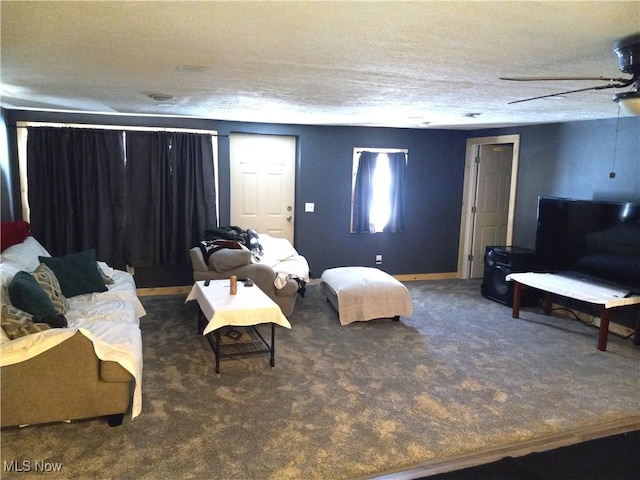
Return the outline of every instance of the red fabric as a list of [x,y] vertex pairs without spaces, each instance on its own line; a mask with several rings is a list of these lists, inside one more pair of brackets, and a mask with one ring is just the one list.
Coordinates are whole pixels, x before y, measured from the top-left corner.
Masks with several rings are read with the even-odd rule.
[[29,222],[23,221],[15,221],[13,222],[2,222],[0,225],[0,249],[3,251],[11,246],[22,242],[30,235],[31,235]]

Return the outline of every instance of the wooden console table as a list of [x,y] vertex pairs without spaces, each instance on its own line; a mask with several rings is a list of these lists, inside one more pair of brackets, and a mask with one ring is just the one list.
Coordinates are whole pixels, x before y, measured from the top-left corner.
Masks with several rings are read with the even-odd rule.
[[[603,284],[599,284],[573,276],[559,274],[526,272],[528,273],[514,273],[507,275],[506,280],[514,282],[512,318],[519,318],[519,314],[521,298],[521,288],[526,287],[531,287],[545,292],[544,311],[546,315],[551,315],[552,296],[556,295],[574,299],[594,305],[601,318],[597,343],[598,350],[606,351],[608,332],[611,314],[615,310],[633,305],[640,304],[640,295],[626,296],[627,292],[621,289]],[[640,319],[639,314],[635,336],[639,335]]]

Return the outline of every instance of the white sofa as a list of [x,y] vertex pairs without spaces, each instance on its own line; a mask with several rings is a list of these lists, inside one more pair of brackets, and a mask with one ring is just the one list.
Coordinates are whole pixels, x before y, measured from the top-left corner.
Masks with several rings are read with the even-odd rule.
[[[21,336],[9,337],[3,328],[0,333],[1,427],[106,416],[112,426],[120,423],[131,406],[132,419],[140,414],[142,406],[142,345],[139,319],[146,313],[137,296],[134,278],[126,272],[113,269],[101,262],[96,263],[106,277],[114,282],[103,292],[81,294],[68,299],[68,309],[64,314],[69,325],[64,328],[51,328]],[[39,257],[52,257],[34,237],[29,236],[23,242],[7,248],[0,256],[0,300],[3,305],[10,305],[9,285],[18,271],[33,272],[41,263]]]

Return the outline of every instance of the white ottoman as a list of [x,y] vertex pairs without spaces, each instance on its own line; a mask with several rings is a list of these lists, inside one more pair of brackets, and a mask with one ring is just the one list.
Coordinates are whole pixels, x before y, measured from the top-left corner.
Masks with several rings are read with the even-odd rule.
[[325,270],[321,276],[321,287],[328,300],[338,312],[341,325],[346,325],[355,321],[366,321],[381,318],[393,318],[398,321],[399,316],[412,316],[412,304],[407,288],[392,276],[376,268],[368,267],[339,267]]

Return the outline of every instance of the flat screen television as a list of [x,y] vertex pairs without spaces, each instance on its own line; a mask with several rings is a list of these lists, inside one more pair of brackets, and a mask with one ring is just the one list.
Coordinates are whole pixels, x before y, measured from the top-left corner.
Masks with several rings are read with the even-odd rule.
[[539,271],[560,272],[575,272],[621,286],[633,293],[640,293],[640,204],[631,203],[584,200],[540,196],[537,202],[536,261]]

